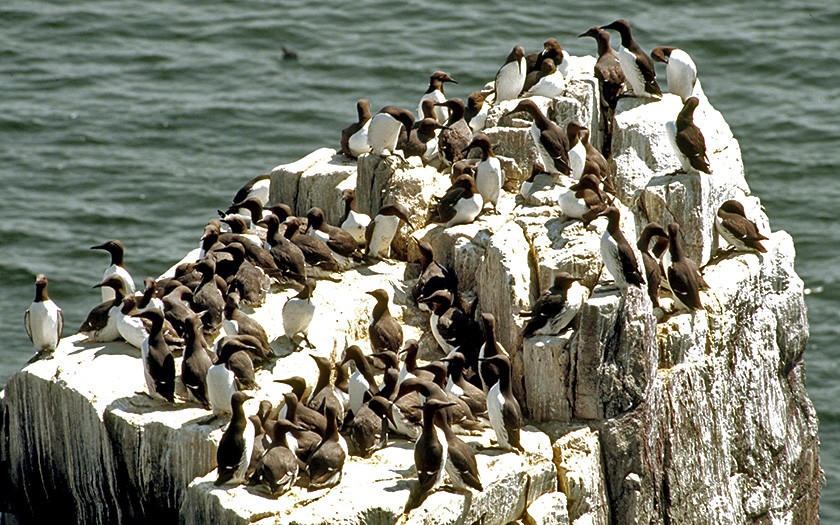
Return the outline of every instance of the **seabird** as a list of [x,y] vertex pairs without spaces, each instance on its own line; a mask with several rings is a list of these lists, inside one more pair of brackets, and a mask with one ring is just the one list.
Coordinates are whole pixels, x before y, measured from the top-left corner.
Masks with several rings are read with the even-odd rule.
[[499,446],[503,449],[524,451],[520,441],[520,430],[522,426],[522,416],[521,409],[511,390],[511,365],[508,356],[501,354],[484,359],[484,363],[494,366],[498,372],[498,376],[495,382],[490,388],[487,395],[488,413],[491,425],[496,435]]
[[321,238],[302,234],[299,230],[301,226],[301,222],[296,218],[288,218],[286,224],[285,237],[298,247],[303,254],[306,262],[312,267],[323,271],[330,272],[339,270],[339,266],[333,255],[333,253]]
[[345,412],[344,400],[336,391],[334,387],[330,385],[330,380],[332,368],[332,364],[329,359],[315,355],[311,355],[319,371],[317,383],[305,405],[314,410],[318,410],[324,405],[332,405],[335,409],[335,411],[340,420],[344,420]]
[[178,285],[162,299],[164,306],[165,319],[171,324],[177,333],[184,337],[187,330],[189,319],[194,313],[190,308],[189,302],[192,298],[192,291],[186,286],[182,285]]
[[368,130],[368,140],[372,153],[382,156],[393,154],[396,151],[401,129],[404,128],[407,134],[410,132],[414,124],[414,116],[410,111],[392,106],[386,106],[379,111],[371,120]]
[[237,391],[235,373],[230,369],[229,362],[232,352],[220,352],[216,363],[209,367],[205,377],[207,401],[215,417],[227,413],[231,413],[231,396]]
[[151,326],[148,336],[142,345],[141,349],[144,371],[148,393],[152,398],[161,399],[173,403],[175,390],[175,375],[176,375],[174,358],[168,345],[165,341],[163,335],[163,327],[164,317],[162,312],[153,309],[137,313],[132,315],[151,321]]
[[186,330],[184,334],[185,342],[184,356],[181,365],[181,379],[187,391],[188,397],[202,405],[209,408],[209,403],[207,393],[207,374],[213,363],[207,351],[208,349],[202,333],[203,327],[200,319],[197,315],[193,315],[188,318]]
[[453,303],[453,295],[449,290],[441,289],[433,292],[430,296],[419,299],[421,303],[430,304],[431,314],[429,320],[431,331],[436,341],[445,354],[449,355],[457,348],[464,345],[473,334],[470,329],[472,320],[466,313]]
[[487,360],[497,355],[507,355],[507,352],[501,344],[497,340],[495,332],[496,321],[494,316],[489,313],[483,313],[481,317],[485,336],[485,340],[479,350],[478,357],[478,371],[484,390],[488,391],[493,384],[497,381],[499,372],[496,366]]
[[341,481],[343,467],[346,456],[345,452],[339,443],[339,435],[335,412],[328,405],[325,409],[327,422],[327,428],[322,440],[310,457],[306,467],[309,477],[310,489],[316,489],[334,486]]
[[223,317],[225,301],[222,293],[219,289],[214,278],[216,265],[212,258],[208,257],[198,262],[195,269],[201,276],[201,282],[193,292],[192,307],[195,312],[201,314],[204,325],[204,334],[206,339],[210,341],[214,340],[220,330]]
[[300,247],[293,243],[284,235],[280,233],[280,219],[275,213],[266,217],[258,223],[265,225],[267,229],[267,242],[270,246],[269,253],[278,269],[286,278],[301,283],[305,282],[306,275],[306,260],[303,252]]
[[[256,266],[246,259],[245,247],[240,242],[233,242],[217,251],[230,254],[233,258],[229,268],[234,274],[225,277],[231,292],[235,290],[239,292],[242,303],[252,307],[263,305],[271,283],[269,278],[265,271]],[[222,263],[217,263],[217,274],[220,274],[219,270]]]
[[494,84],[495,94],[494,104],[496,105],[503,101],[518,98],[523,88],[527,72],[527,68],[524,54],[524,50],[521,45],[516,45],[507,57],[504,63],[498,71],[496,75]]
[[254,476],[262,485],[271,497],[277,498],[289,490],[297,479],[299,470],[298,457],[288,448],[287,435],[293,430],[300,430],[300,427],[285,419],[279,419],[274,423],[272,442],[261,457],[255,471]]
[[428,399],[423,407],[423,421],[421,434],[415,443],[414,452],[414,457],[418,483],[411,491],[404,512],[409,512],[423,503],[427,496],[439,488],[443,481],[448,454],[448,442],[442,429],[435,424],[435,416],[439,411],[452,405],[452,403],[432,399]]
[[624,236],[620,228],[620,212],[616,207],[610,206],[597,215],[608,217],[608,226],[601,238],[600,248],[605,267],[613,277],[616,285],[620,288],[624,289],[632,285],[640,286],[645,283],[644,278],[635,254],[631,246]]
[[117,322],[125,292],[125,282],[119,274],[111,274],[93,288],[107,287],[114,291],[114,297],[110,300],[102,302],[91,310],[80,328],[79,332],[87,336],[89,340],[97,342],[107,342],[114,341],[120,338]]
[[420,309],[424,311],[429,311],[428,304],[419,302],[420,298],[431,296],[436,290],[448,290],[452,293],[453,297],[457,297],[458,287],[458,279],[453,268],[444,266],[435,260],[433,248],[428,242],[411,237],[417,244],[419,254],[420,272],[417,282],[412,290],[412,297]]
[[[660,265],[657,259],[652,256],[649,250],[649,244],[653,237],[657,237],[668,242],[668,234],[662,226],[657,223],[649,223],[642,231],[637,242],[637,247],[642,256],[648,290],[648,294],[654,307],[659,307],[659,290],[662,280]],[[657,244],[661,241],[657,240]]]
[[614,29],[621,35],[621,43],[619,47],[618,54],[622,70],[634,96],[639,97],[646,96],[654,98],[661,98],[662,92],[656,81],[654,67],[649,57],[633,39],[630,27],[626,20],[619,19],[606,26],[602,26],[601,29]]
[[64,318],[62,311],[50,298],[48,292],[48,278],[43,274],[38,274],[35,281],[35,298],[24,314],[24,324],[27,334],[37,351],[35,359],[42,355],[51,355],[57,346],[63,334]]
[[586,162],[587,154],[586,148],[582,140],[582,134],[589,131],[587,128],[578,122],[573,120],[568,123],[566,129],[566,133],[570,146],[568,151],[570,172],[568,175],[575,180],[579,180],[583,173]]
[[260,323],[249,316],[240,308],[239,299],[239,294],[231,291],[225,299],[224,315],[223,326],[227,335],[231,336],[238,335],[246,335],[253,336],[258,342],[262,350],[261,357],[268,357],[273,354],[266,331]]
[[349,402],[347,406],[347,410],[355,414],[359,411],[364,401],[364,396],[366,392],[376,393],[378,389],[374,377],[372,367],[362,352],[361,348],[355,345],[350,345],[345,349],[344,356],[340,364],[343,365],[349,362],[353,362],[355,366],[355,370],[350,376],[348,380]]
[[490,104],[484,102],[489,92],[480,91],[471,93],[468,98],[465,113],[465,119],[473,132],[478,132],[484,129],[487,115],[490,108]]
[[473,449],[462,440],[456,436],[449,423],[442,413],[438,412],[435,415],[435,424],[442,430],[447,446],[447,453],[445,469],[454,488],[459,491],[466,491],[470,488],[483,492],[483,487],[480,480],[478,468]]
[[372,296],[377,300],[372,312],[372,320],[368,330],[371,346],[374,352],[378,352],[387,350],[398,352],[402,346],[403,340],[403,333],[401,325],[392,316],[389,309],[389,297],[387,292],[382,289],[377,289],[366,293]]
[[497,205],[504,180],[504,174],[499,160],[495,154],[489,137],[483,133],[479,133],[474,137],[472,141],[463,151],[466,152],[475,147],[481,149],[481,160],[476,168],[475,184],[485,204],[488,203],[492,204],[495,213],[497,210]]
[[263,208],[269,200],[270,181],[271,175],[268,173],[257,176],[251,179],[236,192],[231,202],[234,203],[240,203],[250,198],[255,198]]
[[429,209],[429,217],[426,223],[445,223],[444,228],[462,224],[467,224],[473,222],[483,208],[483,198],[476,186],[475,180],[469,175],[464,174],[459,176],[453,184],[441,198],[433,197],[433,202]]
[[328,247],[336,254],[343,257],[349,257],[357,250],[358,245],[353,235],[341,228],[328,224],[325,219],[323,209],[316,207],[312,207],[307,213],[307,219],[309,234],[320,238],[326,242]]
[[697,97],[689,97],[677,117],[675,124],[676,129],[675,142],[679,160],[684,170],[689,174],[692,170],[711,174],[705,141],[703,134],[694,122],[694,113],[700,101]]
[[[111,275],[116,274],[122,278],[125,284],[126,290],[126,294],[135,294],[135,285],[131,276],[124,265],[124,245],[118,240],[109,240],[99,245],[93,246],[90,248],[107,251],[111,257],[110,264],[105,270],[103,276],[103,280]],[[114,298],[114,290],[109,287],[102,287],[101,292],[103,302],[108,301]]]
[[447,363],[447,369],[448,377],[445,390],[463,400],[468,406],[473,415],[478,416],[486,415],[487,411],[487,404],[485,392],[465,379],[464,372],[466,365],[466,358],[464,354],[459,351],[455,351],[450,355],[440,360]]
[[368,131],[371,120],[370,104],[368,100],[364,99],[360,99],[356,105],[358,118],[357,122],[351,124],[342,131],[340,144],[342,153],[354,159],[362,154],[371,152],[371,147],[368,141]]
[[231,421],[222,436],[216,453],[217,467],[217,478],[214,483],[217,487],[227,483],[239,484],[245,481],[244,477],[250,461],[254,444],[254,431],[248,428],[248,420],[245,415],[243,405],[245,401],[253,398],[242,392],[236,392],[231,396],[230,403],[232,415]]
[[519,316],[530,318],[523,331],[523,339],[535,335],[557,335],[566,329],[571,323],[579,311],[589,294],[587,288],[579,283],[581,279],[562,271],[555,274],[553,286],[541,295],[535,303],[531,311],[522,311]]
[[[426,91],[420,100],[418,107],[417,114],[423,115],[422,106],[424,100],[431,100],[435,103],[442,103],[446,101],[443,83],[448,82],[457,83],[450,75],[442,71],[436,71],[430,77],[429,85]],[[436,120],[440,124],[444,124],[448,117],[448,111],[442,107],[438,106],[434,111]]]
[[667,283],[672,292],[678,307],[684,307],[690,310],[703,310],[699,292],[705,283],[694,261],[684,255],[679,237],[679,225],[675,223],[670,223],[667,228],[669,240],[670,264],[667,269]]
[[132,316],[131,314],[138,310],[136,296],[130,295],[123,298],[119,313],[115,318],[117,329],[121,338],[130,345],[140,350],[144,341],[148,336],[148,332],[142,318]]
[[398,229],[401,221],[406,223],[409,227],[413,228],[410,219],[410,213],[402,204],[396,203],[383,205],[376,215],[368,225],[365,231],[366,251],[366,255],[378,258],[386,258],[390,257],[390,247]]
[[[305,429],[313,431],[323,436],[328,427],[328,421],[325,415],[306,406],[298,397],[295,393],[287,392],[283,396],[287,410],[284,416],[281,412],[281,417],[285,417],[290,420],[295,422]],[[286,379],[274,380],[278,383],[286,383]]]
[[666,74],[669,92],[679,96],[684,102],[693,95],[695,85],[697,78],[697,70],[695,64],[689,55],[685,51],[673,47],[661,46],[653,49],[651,55],[652,59],[666,64]]
[[294,336],[302,334],[302,342],[305,342],[309,348],[315,348],[308,338],[308,329],[314,315],[316,305],[312,300],[312,295],[316,286],[315,280],[308,278],[305,282],[303,287],[297,295],[288,299],[283,307],[282,312],[283,325],[285,334],[296,348],[299,346],[294,340]]
[[595,175],[588,173],[581,177],[580,181],[566,189],[560,191],[558,202],[560,210],[567,217],[583,220],[587,224],[596,218],[607,206],[607,197],[600,188],[600,181]]
[[345,209],[344,213],[338,222],[341,228],[351,234],[359,246],[365,246],[365,231],[371,220],[369,216],[359,211],[355,206],[356,198],[356,189],[345,189],[342,193],[342,197],[345,204]]
[[566,84],[566,80],[563,74],[556,66],[552,60],[544,60],[539,70],[533,74],[533,78],[531,86],[526,79],[524,97],[541,96],[549,98],[553,98],[561,96],[565,90]]
[[601,106],[614,110],[616,106],[619,96],[622,92],[626,78],[621,67],[619,57],[609,44],[610,36],[608,32],[598,27],[593,27],[578,37],[588,36],[594,38],[597,44],[598,57],[594,69],[594,75],[599,81],[601,96]]
[[445,128],[440,133],[438,140],[438,147],[444,159],[447,163],[452,164],[464,158],[463,152],[464,148],[468,145],[472,138],[473,133],[465,117],[465,106],[463,101],[459,98],[452,98],[438,105],[447,107],[449,111],[449,118],[445,124]]
[[438,134],[446,128],[433,117],[424,117],[411,131],[407,141],[403,147],[404,155],[406,158],[413,157],[420,157],[424,166],[428,165],[440,157],[438,141]]
[[570,144],[566,131],[545,116],[534,101],[529,99],[524,99],[510,112],[526,111],[534,120],[531,129],[531,133],[534,138],[543,166],[551,173],[561,173],[567,175],[571,173],[569,154]]
[[747,218],[743,205],[738,200],[726,200],[717,211],[716,224],[717,231],[733,248],[740,251],[767,253],[760,241],[769,239],[759,232],[756,224]]

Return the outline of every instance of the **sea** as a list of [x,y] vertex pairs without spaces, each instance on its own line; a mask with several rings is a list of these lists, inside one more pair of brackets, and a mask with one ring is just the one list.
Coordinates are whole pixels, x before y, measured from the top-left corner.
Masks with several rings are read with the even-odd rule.
[[[751,191],[761,198],[774,230],[786,230],[793,236],[797,250],[796,269],[806,284],[810,337],[806,354],[807,388],[820,419],[821,459],[826,478],[820,514],[824,523],[840,523],[840,302],[840,197],[838,96],[840,92],[840,2],[742,0],[738,2],[498,1],[365,0],[358,2],[157,0],[153,2],[10,0],[0,3],[0,386],[34,354],[23,327],[23,315],[32,300],[36,273],[48,275],[51,295],[65,313],[68,334],[74,332],[101,295],[94,289],[108,263],[107,254],[89,248],[113,237],[126,245],[126,263],[136,280],[159,275],[197,244],[204,226],[246,180],[322,147],[338,147],[340,130],[355,119],[355,101],[368,97],[374,110],[390,104],[414,110],[433,70],[445,70],[459,82],[445,86],[448,95],[464,98],[491,80],[514,44],[537,52],[546,38],[555,37],[573,55],[595,54],[594,40],[576,37],[591,27],[625,17],[643,49],[666,45],[684,49],[693,57],[709,101],[724,115],[740,143]],[[284,59],[283,46],[297,52],[297,60]]]

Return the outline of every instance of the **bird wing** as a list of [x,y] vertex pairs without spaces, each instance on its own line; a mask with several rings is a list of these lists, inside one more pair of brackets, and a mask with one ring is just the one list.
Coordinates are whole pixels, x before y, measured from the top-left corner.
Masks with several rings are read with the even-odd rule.
[[439,222],[447,222],[456,216],[457,212],[455,206],[462,197],[466,190],[460,187],[450,188],[440,200],[437,207],[437,214],[439,218]]
[[540,132],[540,142],[550,156],[554,159],[555,168],[562,173],[567,175],[571,173],[570,163],[568,151],[569,147],[569,140],[564,131],[558,127]]
[[704,137],[700,129],[695,126],[690,126],[678,131],[676,135],[676,143],[681,152],[688,158],[692,167],[704,172],[709,173],[708,161],[706,153],[706,147]]
[[57,340],[60,341],[62,337],[64,328],[64,315],[62,310],[58,308],[57,325],[58,323],[57,330],[58,335]]
[[673,292],[683,304],[691,308],[696,309],[702,308],[699,294],[700,284],[699,282],[700,278],[699,273],[688,265],[682,265],[682,272],[673,265],[668,268],[668,282]]
[[645,90],[646,92],[662,96],[661,89],[656,81],[654,65],[644,52],[641,56],[637,55],[636,59],[636,63],[641,73],[645,83]]
[[31,342],[35,342],[33,340],[32,333],[30,315],[30,311],[31,310],[27,309],[24,316],[24,323],[26,332]]
[[618,243],[618,254],[623,274],[630,277],[626,279],[629,284],[640,284],[644,283],[644,277],[641,275],[635,255],[630,246],[622,243]]

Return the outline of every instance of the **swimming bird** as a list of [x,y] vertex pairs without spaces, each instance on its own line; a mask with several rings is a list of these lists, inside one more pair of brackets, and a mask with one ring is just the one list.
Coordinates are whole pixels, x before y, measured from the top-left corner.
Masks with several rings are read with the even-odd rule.
[[666,75],[669,92],[680,96],[684,103],[693,93],[697,78],[697,69],[695,64],[689,55],[685,51],[673,47],[661,46],[653,49],[651,53],[652,60],[666,64]]
[[490,388],[487,394],[488,413],[491,425],[494,430],[499,447],[506,450],[517,450],[524,451],[520,441],[520,430],[522,426],[522,415],[520,406],[513,394],[511,388],[511,365],[508,356],[501,354],[484,359],[484,363],[494,366],[498,372],[497,380]]
[[231,421],[222,436],[216,453],[217,467],[217,478],[214,483],[217,487],[228,483],[239,484],[245,481],[244,477],[250,461],[254,444],[254,431],[248,428],[248,420],[245,415],[244,406],[245,401],[253,398],[242,392],[235,392],[229,402],[232,414]]
[[717,211],[716,226],[718,232],[735,250],[742,251],[766,253],[766,248],[760,243],[768,238],[759,232],[756,224],[748,219],[743,206],[739,201],[732,199],[724,202]]
[[364,153],[370,152],[371,147],[368,141],[368,132],[371,120],[370,104],[367,99],[360,99],[356,104],[358,120],[342,130],[340,145],[342,153],[354,159]]
[[[124,263],[124,245],[118,240],[109,240],[99,245],[93,246],[90,249],[105,250],[111,255],[110,264],[105,270],[103,276],[103,280],[113,274],[117,274],[123,279],[126,289],[126,294],[135,294],[135,284]],[[108,287],[102,287],[101,292],[103,302],[108,301],[114,298],[114,292],[112,288]]]
[[436,414],[441,410],[452,405],[452,403],[429,398],[423,406],[423,419],[422,432],[415,444],[414,451],[414,457],[418,483],[411,490],[404,512],[407,513],[421,505],[428,496],[440,487],[443,481],[448,454],[448,443],[442,429],[435,424]]
[[371,346],[374,352],[378,352],[387,350],[398,352],[402,346],[403,340],[403,333],[401,325],[392,316],[389,309],[389,297],[387,292],[383,289],[377,289],[366,293],[372,296],[377,300],[372,312],[372,320],[368,330]]
[[345,209],[344,213],[338,222],[341,228],[350,233],[356,241],[358,246],[365,246],[365,231],[371,219],[368,215],[361,212],[355,207],[356,197],[356,189],[345,189],[342,193],[342,198],[345,204]]
[[162,312],[153,309],[133,314],[133,315],[151,321],[151,326],[148,336],[142,345],[141,351],[142,355],[144,372],[148,393],[152,398],[165,400],[173,404],[175,389],[175,375],[176,375],[174,358],[168,345],[165,341],[163,335],[163,327],[164,317]]
[[290,298],[284,305],[282,311],[283,326],[285,334],[296,348],[299,346],[294,340],[294,336],[302,334],[302,342],[305,342],[310,349],[315,347],[308,338],[308,332],[310,324],[314,316],[316,305],[312,300],[312,295],[316,286],[316,282],[309,277],[305,282],[303,287],[296,296]]
[[[457,82],[448,74],[442,71],[435,71],[430,77],[429,85],[426,91],[422,97],[418,106],[417,115],[423,115],[422,104],[424,100],[431,100],[436,103],[442,103],[446,101],[446,97],[444,91],[444,83],[449,82],[457,84]],[[434,111],[436,120],[440,124],[444,124],[448,117],[448,111],[439,105]]]
[[489,137],[483,133],[479,133],[474,137],[472,141],[463,151],[465,152],[475,147],[481,149],[481,160],[476,168],[475,184],[483,200],[484,204],[489,203],[493,206],[494,213],[497,213],[497,205],[504,180],[504,174],[499,160],[495,154]]
[[24,314],[24,324],[27,334],[37,351],[33,361],[44,355],[51,355],[58,345],[63,333],[64,323],[64,317],[61,309],[50,299],[48,291],[48,278],[43,274],[37,274],[35,282],[35,298]]
[[543,166],[551,173],[561,173],[567,175],[571,173],[569,154],[570,144],[566,131],[545,116],[534,101],[529,99],[524,99],[510,112],[526,111],[534,121],[531,127],[531,133],[534,139]]
[[202,333],[203,327],[201,320],[197,315],[193,315],[188,318],[188,325],[184,334],[185,342],[184,356],[181,365],[181,376],[182,382],[186,388],[189,399],[193,400],[202,405],[209,408],[209,403],[207,393],[207,374],[213,363],[207,351],[208,349]]
[[618,50],[618,55],[622,70],[634,96],[641,97],[661,98],[662,92],[656,81],[655,69],[649,57],[633,39],[629,24],[623,18],[601,27],[601,29],[614,29],[621,35],[621,43]]
[[705,141],[702,131],[694,124],[694,113],[700,101],[697,97],[689,97],[677,117],[675,124],[676,129],[675,142],[679,160],[684,170],[688,173],[692,170],[711,174]]
[[589,294],[588,288],[580,284],[580,279],[562,271],[555,274],[553,286],[541,295],[535,303],[531,311],[522,311],[519,316],[530,318],[523,331],[523,339],[535,335],[556,335],[565,330],[571,323],[579,311]]
[[684,254],[679,237],[679,225],[675,223],[670,223],[667,228],[669,240],[670,264],[666,271],[667,283],[672,292],[678,308],[682,307],[692,310],[699,310],[703,309],[699,291],[706,284],[695,263]]
[[445,228],[462,224],[467,224],[473,222],[483,208],[483,198],[477,189],[475,181],[472,176],[464,174],[459,176],[453,184],[442,197],[433,197],[433,201],[429,208],[429,216],[426,223],[444,223]]
[[501,66],[496,75],[494,84],[495,94],[494,104],[498,104],[503,101],[507,100],[516,99],[522,91],[527,73],[527,68],[524,54],[524,50],[521,45],[516,45],[507,57],[504,64]]
[[390,257],[390,247],[399,227],[401,221],[406,223],[409,227],[413,228],[410,219],[410,213],[401,203],[393,203],[382,206],[366,228],[365,233],[366,248],[365,253],[370,256],[378,258],[386,258]]
[[597,215],[608,217],[608,226],[601,238],[600,248],[603,261],[605,266],[614,279],[615,285],[624,290],[629,286],[640,286],[645,283],[644,277],[633,249],[623,234],[620,228],[620,212],[615,206],[609,206]]
[[405,129],[406,134],[409,134],[414,124],[414,116],[410,111],[392,106],[386,106],[373,116],[368,129],[368,140],[372,153],[380,156],[391,155],[396,151],[401,129]]
[[659,238],[657,245],[662,238],[667,245],[668,239],[668,234],[662,226],[657,223],[652,222],[645,226],[637,242],[637,247],[642,256],[648,290],[648,294],[654,307],[659,307],[659,290],[662,280],[662,276],[659,262],[649,251],[650,241],[655,237]]

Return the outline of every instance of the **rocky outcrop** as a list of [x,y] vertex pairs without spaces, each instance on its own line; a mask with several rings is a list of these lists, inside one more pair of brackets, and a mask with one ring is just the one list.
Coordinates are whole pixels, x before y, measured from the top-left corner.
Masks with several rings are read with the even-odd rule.
[[[394,259],[344,272],[341,282],[319,281],[316,293],[318,329],[310,332],[317,353],[335,361],[352,341],[367,349],[366,330],[373,299],[363,292],[382,287],[390,292],[392,313],[404,325],[405,337],[420,338],[422,358],[441,356],[428,330],[428,316],[412,306],[409,294],[417,274],[415,238],[430,242],[439,261],[456,269],[463,299],[496,316],[498,340],[512,356],[514,390],[534,428],[526,432],[526,454],[502,453],[491,448],[487,433],[467,439],[475,447],[485,492],[463,495],[440,490],[410,515],[400,516],[414,476],[411,445],[397,441],[365,460],[349,460],[343,482],[333,489],[309,492],[296,488],[276,501],[244,486],[222,491],[211,484],[220,425],[200,425],[206,412],[185,402],[166,407],[134,393],[144,388],[138,352],[120,343],[93,346],[73,337],[62,343],[53,360],[34,363],[13,377],[0,400],[0,463],[9,479],[0,499],[14,502],[20,514],[39,518],[48,507],[91,523],[156,519],[229,523],[438,523],[505,522],[593,524],[626,523],[815,523],[822,481],[816,416],[805,389],[803,356],[808,332],[802,281],[795,275],[793,241],[785,232],[773,232],[757,198],[749,195],[737,139],[702,93],[696,121],[705,134],[713,174],[682,173],[667,130],[682,106],[678,97],[666,94],[660,101],[621,99],[612,126],[613,178],[624,233],[631,242],[647,222],[678,222],[687,254],[699,264],[709,288],[702,292],[703,311],[676,311],[666,291],[655,310],[644,289],[618,290],[603,267],[599,245],[607,223],[602,218],[585,225],[557,212],[557,191],[574,183],[565,176],[546,184],[528,204],[514,193],[537,157],[527,118],[510,112],[518,101],[506,101],[490,112],[486,131],[506,166],[506,187],[495,214],[488,212],[473,223],[450,228],[424,223],[428,205],[449,186],[448,177],[398,154],[384,157],[366,154],[353,163],[327,147],[272,171],[272,201],[289,203],[298,215],[318,205],[333,223],[342,212],[341,190],[355,187],[359,209],[373,215],[382,205],[398,202],[410,210],[412,227],[402,227],[391,248]],[[572,329],[562,334],[523,339],[521,311],[529,309],[561,270],[579,277],[590,292]],[[280,359],[258,374],[257,399],[279,400],[284,388],[271,380],[296,374],[314,381],[316,367],[305,351],[293,353],[283,334],[280,308],[292,291],[275,293],[252,315],[265,326]],[[589,127],[596,147],[603,139],[597,83],[591,73],[593,57],[573,57],[566,93],[554,99],[537,98],[547,115],[562,126],[575,118]],[[737,197],[768,238],[765,254],[721,252],[713,221],[719,204]]]

